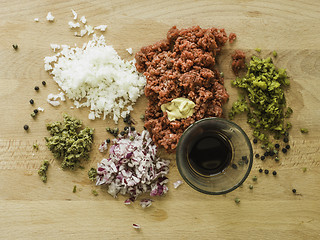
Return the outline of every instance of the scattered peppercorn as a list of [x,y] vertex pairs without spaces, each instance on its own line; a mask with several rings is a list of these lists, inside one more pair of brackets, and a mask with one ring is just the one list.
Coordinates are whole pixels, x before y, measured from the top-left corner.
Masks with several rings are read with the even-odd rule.
[[237,165],[233,163],[232,165],[231,165],[233,169],[237,169]]
[[240,203],[240,199],[239,198],[235,198],[235,203],[239,204]]
[[308,133],[309,132],[307,128],[302,128],[300,129],[301,133]]
[[278,172],[274,171],[272,173],[274,176],[278,174],[276,173]]
[[270,151],[269,154],[270,156],[274,156],[275,154],[275,152],[274,151]]
[[32,99],[30,99],[29,102],[32,106],[34,104],[34,100]]
[[135,131],[135,127],[131,127],[130,129],[131,131]]
[[289,141],[289,140],[286,136],[283,140],[284,143],[288,143]]
[[292,192],[295,193],[296,193],[296,189],[292,189]]
[[267,170],[266,168],[264,171],[265,174],[268,174],[269,172],[268,168]]
[[257,153],[256,155],[255,153],[255,157],[258,158],[261,156]]
[[23,129],[24,127],[24,131],[25,129],[26,131],[30,128],[29,127],[28,125],[24,125]]
[[257,138],[253,139],[253,143],[255,144],[259,141],[256,139]]
[[76,193],[77,189],[77,186],[75,184],[73,188],[73,193]]
[[285,147],[286,149],[290,149],[290,145],[286,145]]
[[286,148],[282,148],[282,152],[285,153],[287,153],[287,149]]
[[110,139],[108,139],[110,138],[106,139],[107,143],[110,143]]
[[261,160],[265,160],[265,156],[261,156]]
[[12,47],[15,49],[13,50],[18,50],[18,45],[17,44],[13,44]]
[[125,131],[121,131],[120,134],[122,136],[123,136],[127,133]]
[[129,127],[125,126],[124,129],[124,131],[128,131],[129,129]]
[[36,115],[38,113],[38,109],[34,109],[33,113],[34,112]]
[[269,156],[269,152],[266,151],[264,154],[264,156]]
[[255,176],[251,179],[254,181],[257,181],[257,176]]
[[45,86],[46,84],[46,82],[44,81],[42,81],[42,85]]
[[38,88],[40,87],[36,86],[33,88],[37,91],[40,89]]
[[284,135],[286,137],[290,136],[289,135],[289,132],[285,132]]
[[276,147],[278,149],[280,146],[277,142],[275,145],[275,149]]
[[259,171],[261,173],[264,171],[260,168]]

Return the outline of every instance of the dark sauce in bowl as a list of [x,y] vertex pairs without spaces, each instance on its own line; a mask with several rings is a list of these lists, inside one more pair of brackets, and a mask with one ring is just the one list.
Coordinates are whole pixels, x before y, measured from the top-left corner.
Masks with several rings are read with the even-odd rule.
[[229,165],[231,161],[232,157],[232,149],[230,144],[227,138],[219,133],[212,132],[205,135],[197,138],[194,142],[190,147],[188,154],[188,160],[191,167],[194,171],[201,175],[210,176],[218,174],[224,171]]

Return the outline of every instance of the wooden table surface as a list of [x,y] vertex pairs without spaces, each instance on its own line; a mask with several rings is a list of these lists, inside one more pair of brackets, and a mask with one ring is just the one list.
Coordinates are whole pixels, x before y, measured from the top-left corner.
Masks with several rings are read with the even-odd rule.
[[[0,139],[0,239],[295,239],[320,239],[320,156],[319,151],[320,105],[320,1],[252,1],[248,0],[228,1],[145,1],[141,0],[123,1],[13,0],[9,1],[1,0],[0,5],[0,108],[1,112]],[[104,157],[97,149],[100,142],[108,137],[104,127],[115,125],[109,120],[99,120],[91,121],[87,119],[88,109],[69,109],[73,102],[67,101],[55,109],[45,101],[48,93],[58,93],[58,86],[44,70],[43,57],[53,55],[50,43],[80,45],[90,40],[87,36],[82,38],[76,37],[68,27],[68,22],[72,20],[72,8],[80,15],[86,16],[88,23],[93,26],[107,24],[109,29],[104,33],[108,44],[113,45],[123,59],[132,59],[125,49],[131,46],[135,54],[141,47],[164,38],[171,26],[176,25],[180,28],[193,26],[226,28],[227,33],[235,32],[238,37],[234,44],[225,46],[219,59],[220,68],[225,74],[225,85],[230,95],[230,101],[224,108],[226,113],[237,98],[237,91],[229,85],[234,76],[231,70],[231,54],[236,49],[242,49],[249,56],[255,53],[254,49],[258,47],[262,49],[260,56],[267,57],[276,49],[278,56],[275,62],[278,67],[286,68],[292,84],[286,92],[288,105],[293,108],[292,122],[293,126],[290,137],[291,150],[277,163],[270,159],[264,162],[255,159],[251,174],[243,186],[226,195],[210,196],[197,192],[185,183],[175,190],[172,183],[181,179],[175,163],[175,156],[161,152],[161,156],[171,159],[168,195],[155,199],[151,208],[143,209],[136,203],[130,206],[123,205],[125,197],[121,196],[115,199],[107,193],[105,188],[97,187],[87,179],[86,172]],[[85,125],[95,128],[94,148],[89,162],[85,164],[85,170],[63,171],[45,146],[44,137],[48,135],[44,124],[61,119],[64,111],[81,119]],[[144,111],[146,99],[141,96],[134,109],[133,118],[137,119],[137,128],[140,132],[144,125],[138,118]],[[48,173],[48,182],[43,184],[36,172],[45,158],[51,162]],[[251,131],[246,123],[245,115],[234,120],[251,136]],[[277,177],[258,173],[260,167],[278,171]],[[34,120],[29,115],[36,106],[46,109]],[[51,24],[44,19],[50,10],[55,17],[55,21]],[[309,134],[301,134],[299,130],[302,126],[309,129]],[[139,224],[142,228],[138,231],[132,227],[133,223]],[[39,145],[39,151],[35,151],[32,146],[36,141]],[[28,133],[23,130],[24,123],[31,127]],[[233,202],[237,196],[241,199],[240,205]],[[12,44],[19,44],[18,52],[12,48]],[[34,107],[29,104],[29,98],[35,99]],[[41,86],[38,93],[33,90],[35,85]],[[256,183],[251,180],[255,174],[259,178]],[[96,189],[99,195],[93,196],[91,190]],[[40,84],[44,79],[47,83],[46,88]],[[78,189],[77,193],[72,192],[74,184]],[[250,190],[248,185],[253,183],[254,189]],[[256,152],[260,151],[258,146],[254,146]],[[297,189],[297,194],[292,193],[293,188]],[[40,22],[33,22],[37,16]]]

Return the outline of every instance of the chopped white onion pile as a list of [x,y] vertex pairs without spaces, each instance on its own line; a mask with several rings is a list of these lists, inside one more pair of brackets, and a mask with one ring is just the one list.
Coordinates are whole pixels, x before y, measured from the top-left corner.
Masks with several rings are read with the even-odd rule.
[[150,191],[150,196],[159,196],[164,194],[168,191],[168,187],[165,185],[168,181],[166,176],[169,171],[169,165],[170,161],[161,159],[156,156],[157,152],[157,146],[153,143],[148,131],[145,130],[140,134],[135,131],[130,131],[125,136],[121,136],[117,139],[113,140],[114,145],[110,146],[110,156],[108,159],[104,159],[98,164],[97,173],[98,173],[96,185],[108,185],[108,193],[115,197],[117,197],[118,192],[123,195],[128,194],[130,195],[130,199],[126,200],[124,204],[129,204],[130,201],[134,201],[139,195]]

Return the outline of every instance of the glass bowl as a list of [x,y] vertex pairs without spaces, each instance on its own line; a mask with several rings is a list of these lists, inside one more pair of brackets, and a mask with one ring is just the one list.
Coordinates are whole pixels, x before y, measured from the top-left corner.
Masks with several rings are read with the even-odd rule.
[[234,190],[242,184],[248,176],[252,167],[253,161],[253,153],[251,144],[249,139],[245,132],[236,124],[223,118],[212,117],[203,119],[196,122],[186,129],[180,139],[176,151],[176,160],[178,169],[185,182],[198,191],[203,193],[215,195],[228,193]]

